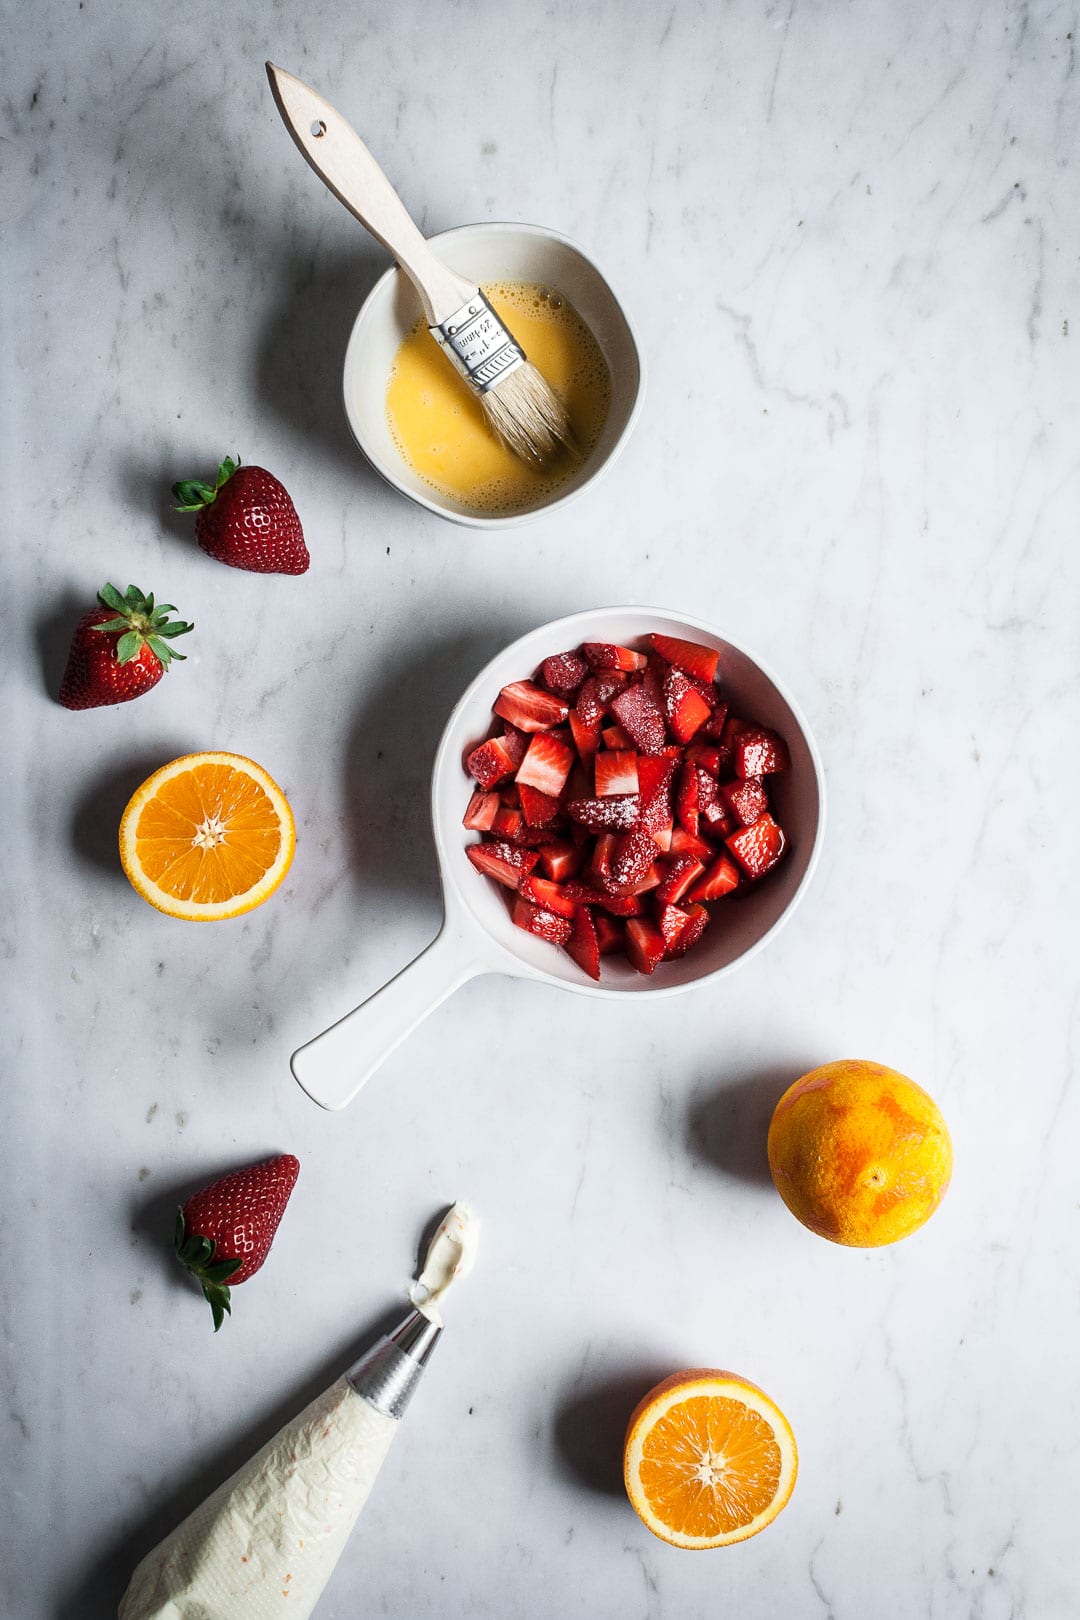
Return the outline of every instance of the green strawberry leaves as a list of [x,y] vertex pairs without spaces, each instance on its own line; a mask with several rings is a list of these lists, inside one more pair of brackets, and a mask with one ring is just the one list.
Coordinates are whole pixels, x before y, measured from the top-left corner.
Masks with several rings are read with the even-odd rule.
[[239,1270],[243,1263],[241,1257],[214,1261],[215,1243],[204,1235],[187,1233],[183,1210],[179,1207],[174,1232],[174,1246],[178,1259],[200,1284],[205,1298],[211,1309],[215,1333],[219,1330],[226,1314],[231,1314],[231,1295],[226,1281]]
[[114,617],[92,626],[95,631],[120,635],[114,651],[118,664],[125,665],[139,655],[144,645],[148,646],[166,671],[173,660],[184,661],[185,656],[169,645],[170,639],[194,629],[193,625],[180,620],[170,621],[169,614],[176,611],[174,604],[155,604],[154,594],[145,597],[138,587],[130,584],[123,596],[112,583],[106,583],[98,594],[99,602],[114,613]]
[[221,463],[213,486],[199,480],[185,480],[174,483],[172,491],[177,503],[175,510],[186,512],[197,512],[212,504],[220,491],[241,465],[239,458],[226,457]]

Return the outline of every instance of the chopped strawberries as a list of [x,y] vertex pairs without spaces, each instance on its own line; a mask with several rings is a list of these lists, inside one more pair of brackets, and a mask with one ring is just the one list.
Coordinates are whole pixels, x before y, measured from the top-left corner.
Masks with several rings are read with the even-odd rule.
[[758,778],[790,768],[790,759],[787,747],[782,738],[773,732],[762,728],[748,727],[739,733],[734,746],[735,774],[741,778]]
[[492,738],[473,750],[466,759],[466,769],[483,789],[489,789],[508,775],[516,767],[502,739]]
[[494,712],[520,730],[530,733],[549,729],[566,721],[569,712],[567,703],[529,681],[520,681],[504,687],[493,705]]
[[518,888],[519,893],[536,906],[561,916],[573,919],[578,906],[576,901],[569,897],[561,886],[547,879],[539,878],[524,872],[519,879]]
[[547,827],[560,818],[561,808],[558,797],[532,787],[527,784],[522,784],[519,789],[520,805],[525,822],[530,826],[539,827]]
[[767,811],[749,827],[743,828],[726,839],[727,846],[736,857],[749,877],[755,879],[762,877],[774,866],[784,853],[786,841],[782,830]]
[[635,887],[649,872],[655,860],[657,852],[656,844],[647,831],[642,829],[627,834],[618,840],[611,861],[611,882],[619,892],[640,892]]
[[639,791],[638,761],[635,751],[605,749],[595,756],[595,789],[597,798],[621,795],[636,795]]
[[704,873],[706,869],[702,862],[690,856],[680,856],[672,863],[657,889],[657,902],[672,904],[678,902],[690,889]]
[[468,830],[489,831],[501,805],[498,794],[485,792],[478,790],[472,794],[462,823]]
[[465,850],[475,869],[513,892],[513,924],[565,951],[591,981],[600,979],[602,956],[619,954],[644,975],[695,948],[710,924],[712,904],[769,873],[786,851],[785,835],[771,810],[768,778],[791,767],[786,742],[777,733],[731,714],[727,700],[714,684],[719,661],[717,650],[657,633],[644,639],[642,649],[592,642],[544,659],[534,679],[513,682],[501,689],[492,708],[504,726],[469,752],[464,766],[476,784],[462,821],[481,840]]
[[582,648],[585,659],[593,669],[613,669],[633,672],[643,669],[647,663],[647,656],[618,645],[598,643],[585,643]]
[[710,717],[711,708],[682,670],[672,668],[668,673],[664,682],[663,692],[664,708],[669,728],[678,742],[687,743]]
[[535,732],[532,737],[527,751],[515,777],[519,787],[527,785],[557,799],[563,788],[575,759],[575,752],[571,744],[560,736],[549,732]]
[[640,795],[613,795],[605,797],[597,797],[572,800],[567,804],[567,812],[571,819],[592,831],[599,832],[616,830],[629,831],[637,826],[640,813]]
[[745,827],[752,825],[768,808],[768,798],[761,780],[750,779],[742,781],[724,784],[718,791],[739,825]]
[[737,865],[725,851],[687,893],[691,903],[718,899],[737,888],[740,880]]
[[566,918],[534,906],[523,898],[519,897],[514,906],[512,920],[516,926],[553,944],[564,945],[571,936],[571,923]]
[[601,951],[597,923],[590,908],[581,904],[575,911],[571,933],[565,945],[566,951],[592,979],[599,980]]
[[577,875],[581,868],[583,857],[583,851],[570,842],[561,840],[543,844],[539,848],[539,856],[545,875],[555,882],[564,883]]
[[576,692],[589,673],[588,665],[577,652],[568,652],[552,656],[544,660],[541,670],[541,678],[548,690],[562,697],[568,697]]
[[623,729],[640,751],[648,755],[659,754],[667,743],[663,712],[655,699],[643,683],[623,689],[611,704],[612,712]]
[[667,948],[663,935],[656,925],[644,918],[631,918],[626,925],[626,953],[631,965],[644,974],[651,974],[665,955]]
[[519,850],[505,843],[487,844],[480,843],[467,846],[466,853],[477,870],[516,891],[522,871],[530,871],[540,858],[535,852]]
[[675,668],[706,683],[713,683],[720,655],[717,651],[689,641],[654,633],[649,635],[647,639],[660,657]]

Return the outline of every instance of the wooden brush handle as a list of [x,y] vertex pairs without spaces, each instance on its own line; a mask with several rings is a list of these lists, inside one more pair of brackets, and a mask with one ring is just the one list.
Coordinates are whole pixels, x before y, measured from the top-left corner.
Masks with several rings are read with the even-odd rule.
[[297,147],[324,184],[390,253],[416,286],[429,327],[446,320],[475,295],[477,286],[445,266],[431,250],[394,189],[360,137],[332,106],[298,78],[268,62],[267,73],[277,107]]

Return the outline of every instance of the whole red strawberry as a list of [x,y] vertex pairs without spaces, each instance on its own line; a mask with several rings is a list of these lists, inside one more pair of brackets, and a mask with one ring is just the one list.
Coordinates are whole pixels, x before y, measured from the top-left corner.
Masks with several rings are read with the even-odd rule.
[[230,1287],[247,1280],[263,1265],[301,1168],[295,1156],[283,1154],[224,1176],[193,1196],[178,1210],[174,1243],[179,1260],[199,1282],[212,1311],[215,1333],[231,1309]]
[[146,596],[132,584],[123,596],[114,585],[106,584],[98,594],[99,606],[88,611],[76,625],[59,693],[59,703],[72,710],[130,701],[156,685],[172,661],[185,658],[170,645],[171,639],[192,630],[193,625],[180,621],[169,622],[168,613],[177,611],[172,604],[155,604],[153,594]]
[[221,463],[214,487],[200,481],[180,481],[172,487],[180,511],[196,511],[195,533],[198,544],[207,554],[231,566],[260,573],[302,574],[308,570],[310,559],[295,506],[281,482],[260,466],[244,466],[228,457]]

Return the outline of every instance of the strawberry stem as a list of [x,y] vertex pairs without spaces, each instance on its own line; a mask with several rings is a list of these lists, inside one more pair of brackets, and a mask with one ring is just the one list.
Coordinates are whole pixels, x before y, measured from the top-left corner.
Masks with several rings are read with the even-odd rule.
[[212,504],[220,491],[241,465],[239,458],[227,457],[220,464],[214,486],[199,480],[185,480],[174,483],[172,492],[177,502],[175,510],[187,512],[197,512]]
[[102,633],[120,633],[115,651],[118,664],[123,665],[137,657],[144,645],[148,646],[166,671],[173,660],[183,661],[185,656],[168,645],[171,638],[190,632],[195,626],[183,621],[170,621],[168,615],[176,611],[172,604],[155,604],[153,593],[146,597],[135,585],[130,585],[123,596],[113,584],[107,583],[97,595],[100,603],[116,615],[92,627]]
[[174,1235],[174,1248],[179,1260],[200,1285],[204,1296],[211,1309],[215,1332],[219,1331],[226,1314],[231,1314],[231,1293],[226,1280],[239,1270],[243,1263],[241,1257],[214,1261],[216,1243],[202,1234],[187,1234],[183,1208],[178,1208]]

